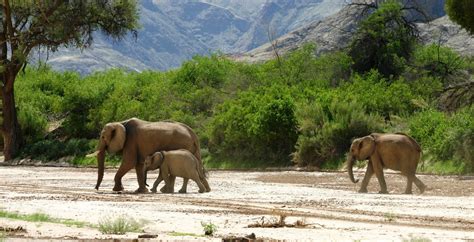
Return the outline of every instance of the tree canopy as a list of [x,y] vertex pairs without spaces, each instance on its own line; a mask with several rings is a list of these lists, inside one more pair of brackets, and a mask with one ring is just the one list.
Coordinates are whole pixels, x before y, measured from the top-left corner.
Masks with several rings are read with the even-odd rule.
[[135,32],[138,27],[138,14],[135,0],[119,0],[115,1],[97,0],[66,1],[62,0],[3,0],[0,4],[0,14],[2,21],[0,28],[0,76],[2,84],[2,112],[3,124],[1,128],[4,139],[4,147],[5,159],[10,159],[14,156],[22,142],[21,134],[17,119],[14,95],[14,82],[19,71],[26,65],[29,53],[36,47],[42,46],[54,51],[61,46],[72,46],[82,48],[89,47],[93,40],[93,33],[99,31],[118,40],[130,31]]
[[467,30],[470,34],[474,34],[474,2],[471,0],[447,0],[445,5],[447,13],[450,19],[460,25]]
[[380,4],[376,5],[376,10],[360,23],[359,27],[349,47],[349,54],[354,61],[353,68],[359,72],[366,72],[372,69],[375,69],[385,76],[398,75],[413,51],[416,39],[418,33],[415,25],[404,16],[403,6],[397,1],[392,1],[381,2]]

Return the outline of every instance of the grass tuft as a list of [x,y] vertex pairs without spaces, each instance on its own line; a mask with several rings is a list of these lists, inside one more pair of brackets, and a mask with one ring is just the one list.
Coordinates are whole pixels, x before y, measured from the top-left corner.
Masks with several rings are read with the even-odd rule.
[[217,230],[217,225],[216,225],[211,222],[208,223],[202,222],[201,223],[202,228],[203,226],[204,234],[208,236],[213,236],[214,234]]
[[107,217],[101,220],[98,225],[99,231],[103,233],[104,234],[124,234],[128,232],[143,232],[143,227],[144,221],[138,221],[132,218],[123,215],[115,218]]
[[92,227],[91,225],[85,222],[77,221],[69,219],[66,219],[54,218],[46,214],[37,212],[38,213],[28,214],[21,214],[17,212],[11,212],[3,210],[0,210],[0,217],[5,218],[11,219],[20,220],[31,222],[48,222],[53,223],[64,224],[68,226],[74,226],[81,227],[88,226]]
[[192,233],[178,232],[174,231],[170,233],[167,235],[174,236],[187,236],[198,237],[202,237],[204,236]]

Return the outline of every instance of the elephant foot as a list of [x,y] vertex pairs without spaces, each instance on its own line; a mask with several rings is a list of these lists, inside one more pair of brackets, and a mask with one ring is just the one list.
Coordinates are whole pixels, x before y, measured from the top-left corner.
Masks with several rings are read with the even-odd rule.
[[136,189],[134,193],[148,193],[149,192],[148,188],[144,187],[142,188],[138,188],[137,191]]
[[382,191],[384,190],[377,192],[380,194],[388,194],[388,191]]
[[405,191],[404,194],[412,194],[412,191]]
[[153,193],[157,193],[157,189],[156,188],[152,188],[150,191]]
[[362,189],[359,189],[358,193],[367,193],[368,191],[365,187],[365,189],[360,188]]
[[113,191],[120,192],[124,190],[124,187],[121,185],[115,185],[113,189]]
[[159,190],[163,193],[174,193],[174,189],[167,189],[169,188],[165,185],[166,186],[164,186]]
[[206,192],[206,190],[204,189],[201,190],[201,189],[197,192],[202,193]]
[[185,189],[181,189],[180,188],[179,193],[187,193],[187,190]]
[[424,193],[425,189],[426,191],[426,186],[421,186],[423,187],[419,187],[420,193]]

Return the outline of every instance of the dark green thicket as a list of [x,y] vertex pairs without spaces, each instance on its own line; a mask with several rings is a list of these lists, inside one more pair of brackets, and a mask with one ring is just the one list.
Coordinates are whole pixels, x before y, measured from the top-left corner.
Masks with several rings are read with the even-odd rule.
[[450,19],[460,25],[473,35],[474,33],[474,3],[470,0],[446,0],[446,11]]
[[349,54],[354,61],[353,66],[354,70],[362,73],[373,69],[377,70],[386,77],[392,75],[396,76],[402,73],[413,52],[416,42],[417,30],[415,26],[408,21],[404,14],[403,7],[399,1],[390,0],[383,3],[366,19],[361,22],[357,31],[349,48]]

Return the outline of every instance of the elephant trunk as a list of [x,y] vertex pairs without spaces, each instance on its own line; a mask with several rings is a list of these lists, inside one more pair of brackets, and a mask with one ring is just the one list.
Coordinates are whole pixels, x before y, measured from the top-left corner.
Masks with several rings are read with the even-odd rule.
[[98,168],[98,175],[97,182],[95,188],[97,190],[98,190],[103,178],[105,166],[105,147],[101,147],[98,152],[97,154]]
[[355,159],[355,157],[353,155],[349,154],[347,160],[347,167],[350,180],[354,183],[356,183],[360,180],[358,178],[357,181],[354,177],[353,172],[353,167]]

